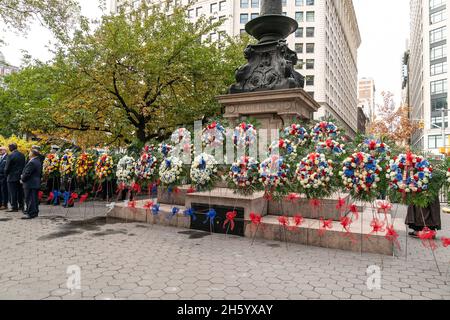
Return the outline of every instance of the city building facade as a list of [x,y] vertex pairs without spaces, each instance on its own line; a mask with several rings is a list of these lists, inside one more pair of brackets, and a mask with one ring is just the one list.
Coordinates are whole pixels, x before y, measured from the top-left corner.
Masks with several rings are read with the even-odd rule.
[[[357,133],[357,109],[358,105],[357,88],[357,51],[361,42],[360,33],[352,0],[283,0],[283,13],[295,19],[300,26],[295,33],[289,36],[287,40],[290,48],[296,51],[299,59],[296,69],[305,76],[305,90],[322,106],[316,114],[314,118],[331,117],[335,118],[351,137]],[[219,38],[222,32],[234,36],[244,32],[246,23],[260,14],[261,0],[199,0],[194,2],[188,12],[189,18],[194,20],[203,15],[213,22],[221,18],[227,18],[224,24],[219,28],[219,32],[209,36]],[[138,5],[140,0],[111,0],[111,12],[118,12],[125,1],[133,1],[133,5]],[[188,0],[174,0],[172,4],[187,4]],[[168,3],[165,1],[153,0],[154,3]]]
[[376,113],[375,97],[376,89],[374,80],[371,78],[363,78],[358,81],[358,106],[362,108],[367,118],[370,122],[374,121]]
[[412,146],[421,150],[435,154],[439,154],[439,148],[447,144],[447,139],[450,134],[448,107],[448,80],[447,63],[448,52],[447,39],[449,38],[448,29],[447,11],[450,0],[410,0],[411,27],[410,32],[409,55],[407,63],[408,75],[406,83],[410,108],[410,117],[412,121],[420,124],[411,139]]

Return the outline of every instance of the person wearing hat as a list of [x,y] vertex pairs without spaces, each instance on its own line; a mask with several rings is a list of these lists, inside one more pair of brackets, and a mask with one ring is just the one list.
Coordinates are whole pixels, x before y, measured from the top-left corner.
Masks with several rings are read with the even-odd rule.
[[38,195],[41,183],[42,171],[42,165],[40,161],[40,152],[36,149],[31,149],[29,156],[29,160],[25,166],[21,175],[20,180],[22,184],[24,189],[26,208],[25,215],[22,219],[32,219],[37,217],[39,213],[39,202]]
[[11,208],[5,212],[17,212],[23,208],[23,191],[22,187],[20,183],[20,176],[25,166],[25,158],[24,154],[18,151],[17,144],[13,143],[8,146],[11,153],[8,156],[6,161],[5,170],[7,177],[10,205],[11,203]]
[[8,194],[7,177],[5,171],[7,156],[7,151],[6,147],[1,146],[0,149],[0,210],[7,210],[8,208]]

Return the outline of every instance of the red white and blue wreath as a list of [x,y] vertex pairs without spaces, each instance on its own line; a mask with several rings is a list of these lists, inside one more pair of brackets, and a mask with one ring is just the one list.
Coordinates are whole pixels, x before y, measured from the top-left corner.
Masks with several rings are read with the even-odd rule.
[[278,155],[272,155],[261,163],[259,167],[259,180],[263,185],[265,187],[266,191],[285,186],[288,182],[289,178],[288,177],[290,169],[290,166],[285,162],[284,158]]
[[230,187],[238,193],[247,194],[251,194],[255,190],[259,180],[258,163],[254,158],[247,156],[242,156],[239,161],[233,163],[230,169],[228,179]]
[[202,141],[205,146],[208,147],[215,147],[222,146],[224,141],[225,132],[225,128],[219,123],[215,121],[208,125],[207,125],[205,129],[203,129],[202,137]]
[[391,155],[391,151],[389,146],[385,143],[379,140],[371,139],[365,139],[361,145],[359,147],[360,151],[370,154],[376,158],[380,160],[389,160]]
[[343,167],[340,173],[344,187],[355,197],[365,201],[373,201],[378,195],[377,184],[380,180],[380,176],[382,169],[378,164],[377,159],[370,155],[362,152],[352,154],[343,161]]
[[311,136],[314,141],[325,141],[330,138],[333,139],[337,138],[340,132],[338,128],[334,123],[325,121],[321,121],[314,126],[311,132]]
[[327,160],[324,154],[312,153],[301,160],[297,166],[296,177],[299,182],[304,193],[310,198],[315,198],[319,196],[329,194],[331,189],[331,185],[333,174],[333,164],[332,160]]
[[390,187],[395,190],[406,193],[417,193],[428,190],[430,181],[432,178],[433,169],[428,160],[420,156],[410,153],[406,154],[401,154],[391,159],[387,171],[387,178],[390,179]]
[[179,158],[175,157],[168,157],[162,161],[159,170],[159,177],[162,184],[170,186],[175,185],[181,181],[183,170],[183,163]]
[[344,147],[344,145],[336,141],[331,139],[327,139],[326,141],[319,141],[316,146],[316,152],[319,153],[327,153],[332,154],[337,156],[341,155],[345,152]]
[[234,129],[233,138],[234,145],[240,148],[242,148],[253,145],[257,142],[257,132],[253,125],[252,124],[243,122],[238,126]]
[[197,187],[198,190],[207,189],[212,189],[213,183],[217,177],[217,169],[218,163],[214,157],[214,156],[204,153],[203,153],[195,157],[191,166],[190,175],[191,180],[193,185]]
[[297,147],[290,140],[281,138],[278,140],[273,141],[269,147],[269,154],[274,155],[272,154],[277,154],[283,156],[285,159],[290,161],[293,160],[297,157]]
[[284,129],[284,133],[285,137],[290,138],[291,142],[292,140],[294,144],[301,146],[305,145],[309,140],[310,136],[307,130],[303,127],[297,124],[292,124],[291,126],[287,127]]

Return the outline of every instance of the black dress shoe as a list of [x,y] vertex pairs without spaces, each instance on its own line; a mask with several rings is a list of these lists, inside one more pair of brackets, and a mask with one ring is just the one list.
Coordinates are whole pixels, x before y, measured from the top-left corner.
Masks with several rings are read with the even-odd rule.
[[22,219],[24,220],[33,219],[33,217],[28,215],[26,215],[21,218]]

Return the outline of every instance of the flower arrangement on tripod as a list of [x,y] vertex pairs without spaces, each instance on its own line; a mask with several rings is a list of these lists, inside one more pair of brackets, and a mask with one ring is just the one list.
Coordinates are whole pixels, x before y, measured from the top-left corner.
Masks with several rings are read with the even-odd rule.
[[65,177],[69,178],[73,176],[74,172],[75,164],[75,158],[73,152],[69,151],[66,151],[63,155],[60,160],[60,165],[59,167],[61,175],[63,178]]
[[117,166],[116,173],[116,177],[119,183],[123,183],[126,186],[131,186],[131,185],[134,181],[136,173],[136,164],[135,160],[131,157],[127,155],[125,155],[118,161]]
[[100,155],[96,163],[95,170],[95,174],[97,178],[101,181],[106,180],[110,181],[113,177],[114,162],[112,156],[109,155],[105,153]]
[[311,132],[311,136],[314,141],[325,141],[330,138],[335,140],[338,136],[340,132],[338,128],[334,123],[326,121],[321,121],[314,126]]
[[362,152],[358,152],[351,155],[344,160],[342,164],[342,170],[340,174],[344,187],[348,190],[353,197],[360,200],[370,202],[374,200],[379,196],[380,192],[377,184],[379,183],[382,170],[378,163],[377,159],[370,155]]
[[394,190],[404,193],[419,193],[428,190],[430,181],[432,178],[433,169],[428,160],[420,156],[408,152],[407,154],[401,154],[391,159],[387,171],[387,175],[390,180],[390,187]]
[[207,125],[205,129],[203,129],[202,136],[202,140],[203,144],[207,147],[217,147],[222,146],[224,142],[225,132],[225,128],[219,123],[215,121],[210,124]]
[[76,177],[81,179],[85,178],[89,176],[93,173],[94,165],[94,159],[92,155],[86,152],[82,152],[77,158],[75,166]]
[[299,163],[296,170],[295,175],[300,185],[301,192],[305,194],[308,199],[316,199],[328,195],[332,192],[333,164],[333,160],[327,160],[324,154],[314,153],[310,153],[307,157],[303,158]]
[[298,124],[293,124],[290,126],[285,128],[284,131],[284,136],[292,141],[295,145],[299,146],[303,146],[310,142],[310,136],[308,132],[305,128]]
[[336,141],[331,139],[327,139],[326,141],[319,141],[316,145],[316,152],[321,154],[324,153],[330,154],[334,156],[340,156],[345,152],[344,147],[344,145]]
[[214,157],[214,156],[204,153],[203,153],[195,157],[191,166],[190,174],[191,182],[195,186],[197,190],[212,190],[214,182],[218,177],[217,172],[218,163]]
[[273,195],[278,198],[288,194],[289,190],[288,191],[287,185],[289,182],[290,166],[286,162],[284,158],[278,155],[272,155],[264,161],[262,161],[259,167],[259,180],[265,190],[266,194]]
[[180,183],[183,176],[183,164],[181,160],[176,157],[170,156],[163,160],[160,165],[159,170],[159,177],[162,184],[168,186],[175,186]]
[[241,124],[236,127],[235,128],[233,134],[233,139],[234,145],[238,147],[238,148],[242,148],[250,146],[256,143],[257,141],[257,132],[253,125],[249,123],[242,122]]
[[273,141],[269,147],[268,152],[269,150],[269,155],[277,154],[283,157],[286,161],[290,163],[296,160],[297,156],[297,149],[296,145],[291,142],[290,140],[281,138],[278,140]]
[[155,175],[158,162],[156,157],[150,152],[149,146],[146,146],[141,154],[140,158],[136,163],[136,169],[135,169],[137,180],[148,184],[153,180]]
[[48,177],[52,177],[60,175],[59,174],[59,170],[60,160],[57,154],[48,154],[44,160],[43,165],[43,174]]
[[238,161],[233,163],[231,167],[227,178],[229,187],[234,190],[235,193],[246,195],[250,195],[257,191],[260,186],[259,179],[258,162],[254,158],[247,156],[242,156]]
[[389,160],[391,155],[391,151],[389,146],[385,143],[379,140],[371,139],[365,139],[359,146],[359,150],[362,152],[372,155],[372,156],[380,161],[385,160]]

